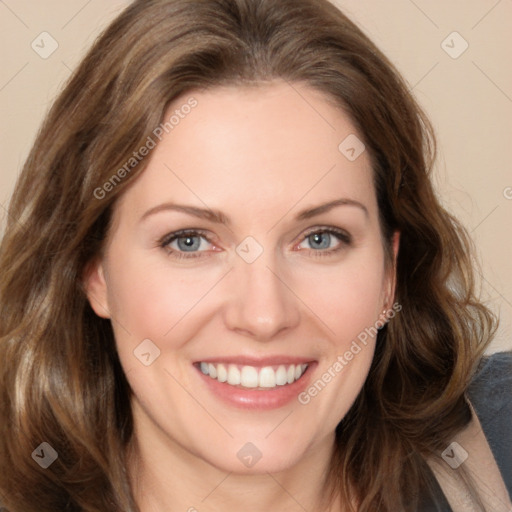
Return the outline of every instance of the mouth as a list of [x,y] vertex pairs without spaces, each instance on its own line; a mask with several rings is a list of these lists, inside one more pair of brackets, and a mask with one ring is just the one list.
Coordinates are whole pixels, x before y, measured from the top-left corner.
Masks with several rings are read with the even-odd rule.
[[317,362],[312,360],[293,358],[283,356],[262,359],[241,357],[233,358],[204,360],[193,363],[198,376],[214,399],[219,399],[225,404],[239,408],[257,410],[269,410],[279,408],[294,402],[298,396],[308,385]]
[[198,366],[201,372],[205,375],[221,383],[225,383],[231,386],[242,389],[256,389],[267,390],[282,386],[286,386],[292,384],[301,378],[309,366],[307,363],[297,364],[284,364],[260,367],[248,365],[243,365],[223,363],[215,363],[199,362]]

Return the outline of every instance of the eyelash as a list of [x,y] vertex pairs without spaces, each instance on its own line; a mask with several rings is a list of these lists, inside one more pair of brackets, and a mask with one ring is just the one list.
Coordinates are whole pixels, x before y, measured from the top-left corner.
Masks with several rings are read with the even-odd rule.
[[[164,249],[167,249],[168,253],[174,258],[179,259],[189,259],[203,257],[203,251],[185,252],[170,249],[169,246],[172,242],[180,238],[191,237],[203,237],[208,243],[212,243],[208,236],[204,231],[191,229],[193,230],[180,230],[169,234],[159,241],[159,246]],[[337,253],[352,244],[352,238],[350,234],[345,231],[338,228],[330,227],[322,227],[320,228],[314,228],[306,232],[303,236],[300,242],[301,243],[309,237],[315,234],[325,234],[334,235],[340,242],[339,246],[333,249],[319,250],[310,249],[310,252],[316,257],[328,257]]]

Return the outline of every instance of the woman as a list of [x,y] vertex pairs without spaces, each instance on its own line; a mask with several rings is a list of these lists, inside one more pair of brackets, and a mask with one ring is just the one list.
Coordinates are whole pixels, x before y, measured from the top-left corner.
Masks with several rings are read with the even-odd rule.
[[10,205],[10,220],[1,248],[2,362],[0,405],[4,422],[0,438],[1,490],[4,506],[11,512],[51,511],[270,510],[367,511],[428,510],[437,501],[456,510],[509,510],[510,502],[499,471],[467,397],[467,388],[495,328],[493,315],[475,298],[469,241],[462,227],[438,204],[429,177],[435,150],[431,127],[392,65],[342,13],[324,0],[154,0],[133,2],[96,42],[53,107],[30,154]]

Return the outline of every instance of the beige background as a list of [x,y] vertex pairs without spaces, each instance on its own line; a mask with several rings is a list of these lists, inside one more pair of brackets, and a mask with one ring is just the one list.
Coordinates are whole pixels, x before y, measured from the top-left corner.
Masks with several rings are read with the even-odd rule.
[[[463,221],[475,240],[483,266],[482,281],[484,296],[496,311],[501,312],[501,328],[490,350],[494,351],[512,348],[512,228],[512,176],[510,159],[512,124],[512,69],[509,52],[512,47],[512,0],[336,0],[337,4],[368,34],[401,71],[432,120],[438,136],[439,152],[436,174],[438,190],[447,207]],[[99,32],[129,2],[120,0],[2,0],[0,4],[0,26],[2,37],[0,78],[1,144],[2,165],[0,173],[0,222],[5,221],[5,210],[17,176],[33,141],[39,125],[52,100]],[[41,32],[47,32],[58,42],[58,48],[46,60],[30,47],[33,41],[41,41]],[[49,48],[49,40],[45,39],[45,49]],[[467,49],[459,55],[467,43]]]

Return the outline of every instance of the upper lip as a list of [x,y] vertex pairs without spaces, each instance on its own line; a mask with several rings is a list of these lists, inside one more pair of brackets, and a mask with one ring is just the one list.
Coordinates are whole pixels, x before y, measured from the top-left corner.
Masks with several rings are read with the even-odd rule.
[[247,366],[260,367],[282,365],[292,365],[307,364],[312,363],[314,359],[302,357],[295,357],[287,355],[276,355],[274,356],[257,357],[245,356],[232,356],[210,357],[197,360],[196,363],[205,362],[203,363],[221,364],[221,363]]

